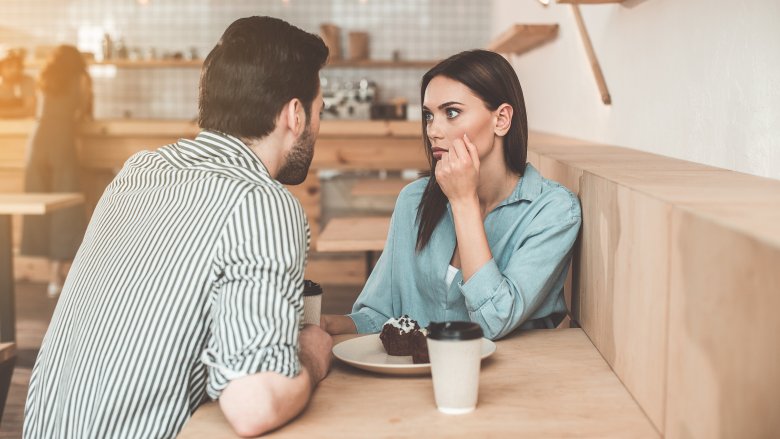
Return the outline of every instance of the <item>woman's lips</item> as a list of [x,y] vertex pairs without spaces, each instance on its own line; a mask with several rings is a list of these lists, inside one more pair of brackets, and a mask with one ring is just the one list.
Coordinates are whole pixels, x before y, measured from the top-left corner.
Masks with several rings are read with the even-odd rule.
[[448,151],[448,150],[442,148],[435,147],[433,148],[432,149],[432,153],[433,157],[437,160],[441,159],[442,155]]

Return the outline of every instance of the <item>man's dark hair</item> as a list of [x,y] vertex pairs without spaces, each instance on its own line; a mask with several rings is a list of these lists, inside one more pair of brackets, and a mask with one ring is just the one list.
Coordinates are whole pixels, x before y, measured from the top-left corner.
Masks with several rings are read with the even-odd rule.
[[324,65],[328,56],[328,49],[318,36],[306,32],[282,20],[270,17],[253,16],[236,20],[226,30],[217,44],[204,61],[200,79],[198,123],[201,129],[218,131],[242,138],[261,138],[269,134],[275,127],[275,121],[286,103],[297,97],[303,104],[308,124],[313,99],[317,96],[319,85],[319,71]]

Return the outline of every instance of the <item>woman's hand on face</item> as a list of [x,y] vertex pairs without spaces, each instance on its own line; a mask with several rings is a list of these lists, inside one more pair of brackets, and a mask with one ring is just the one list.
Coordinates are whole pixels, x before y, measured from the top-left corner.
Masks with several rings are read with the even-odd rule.
[[480,162],[476,146],[470,140],[465,133],[462,139],[455,139],[448,152],[444,153],[436,165],[435,170],[436,180],[451,203],[456,203],[463,200],[474,200],[477,196],[477,188],[479,180],[479,174]]

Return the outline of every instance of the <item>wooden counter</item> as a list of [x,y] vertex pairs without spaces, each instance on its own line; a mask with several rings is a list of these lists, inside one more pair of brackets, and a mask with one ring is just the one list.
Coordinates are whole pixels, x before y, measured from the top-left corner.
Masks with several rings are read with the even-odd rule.
[[[317,172],[321,169],[335,169],[344,171],[426,169],[427,164],[420,135],[422,124],[418,121],[342,121],[326,120],[322,122],[309,175],[301,185],[287,187],[301,202],[309,220],[312,233],[312,249],[319,233],[321,212],[321,187]],[[78,152],[83,169],[82,182],[86,197],[85,207],[90,214],[106,186],[130,156],[142,150],[152,150],[177,141],[180,137],[193,138],[199,131],[195,122],[178,120],[99,120],[83,124]],[[27,139],[34,126],[34,120],[0,120],[0,192],[22,192],[24,162]],[[362,283],[366,276],[362,269],[361,257],[348,263],[357,267],[343,270],[318,270],[316,261],[312,260],[308,268],[319,281],[347,284]],[[33,261],[26,267],[20,267],[19,273],[32,275],[49,271],[38,261]],[[341,274],[351,272],[347,277]]]

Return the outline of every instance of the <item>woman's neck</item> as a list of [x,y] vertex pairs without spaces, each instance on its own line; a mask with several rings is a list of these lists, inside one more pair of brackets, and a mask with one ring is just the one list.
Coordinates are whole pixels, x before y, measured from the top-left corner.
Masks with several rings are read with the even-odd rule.
[[501,149],[496,149],[494,154],[487,157],[481,162],[480,171],[480,179],[477,194],[479,198],[481,211],[484,217],[512,193],[519,180],[520,176],[507,167]]

